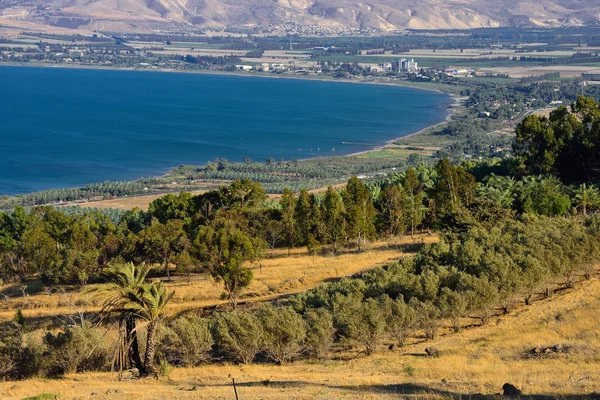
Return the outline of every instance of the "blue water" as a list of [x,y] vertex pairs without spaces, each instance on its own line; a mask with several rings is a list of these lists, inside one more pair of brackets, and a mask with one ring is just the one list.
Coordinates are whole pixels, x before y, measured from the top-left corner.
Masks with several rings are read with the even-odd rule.
[[397,87],[284,79],[263,79],[236,76],[21,67],[1,67],[0,72],[0,194],[15,194],[52,188],[73,187],[106,180],[121,180],[162,174],[171,167],[182,164],[202,164],[217,157],[237,161],[247,156],[254,160],[263,161],[270,157],[292,159],[346,154],[371,148],[393,138],[412,133],[446,118],[450,98],[443,94]]

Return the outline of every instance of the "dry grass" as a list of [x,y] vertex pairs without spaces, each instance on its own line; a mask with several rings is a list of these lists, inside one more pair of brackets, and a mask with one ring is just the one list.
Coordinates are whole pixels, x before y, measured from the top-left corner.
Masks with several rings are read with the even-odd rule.
[[[245,366],[229,365],[212,365],[190,369],[175,369],[166,379],[119,382],[112,373],[92,373],[69,376],[60,380],[35,379],[24,382],[0,382],[0,398],[20,398],[45,392],[55,393],[66,399],[233,399],[231,377],[236,379],[238,393],[242,399],[341,399],[454,398],[476,394],[498,394],[503,384],[509,382],[522,389],[526,395],[545,395],[549,398],[594,398],[590,393],[600,393],[600,328],[596,319],[600,312],[600,280],[594,279],[548,299],[539,301],[528,307],[522,306],[509,315],[496,318],[487,326],[470,328],[459,334],[449,334],[432,343],[416,342],[397,352],[392,352],[383,347],[373,356],[354,355],[343,360],[318,361],[302,361],[283,366],[261,364]],[[536,346],[549,346],[562,343],[570,348],[566,354],[532,358],[527,356],[527,351]],[[433,358],[423,356],[426,345],[440,349],[440,356]]]
[[[80,206],[85,207],[103,209],[111,209],[130,210],[137,207],[143,210],[147,210],[150,203],[157,199],[165,196],[165,194],[160,194],[156,195],[137,196],[118,198],[110,200],[103,200],[77,204]],[[196,195],[204,192],[207,190],[191,191],[190,194]]]
[[[266,258],[249,266],[254,271],[254,279],[249,288],[245,291],[241,300],[245,302],[264,301],[310,289],[327,280],[348,276],[386,264],[408,255],[421,243],[436,242],[437,236],[425,236],[407,237],[392,243],[382,242],[373,243],[367,251],[357,252],[352,250],[336,255],[324,255],[314,256],[308,255],[305,248],[294,249],[288,256],[288,250],[277,250],[268,252]],[[94,298],[76,291],[69,292],[63,296],[53,292],[50,296],[43,290],[39,281],[31,281],[25,291],[26,296],[20,291],[21,284],[5,285],[0,288],[0,293],[7,294],[8,298],[0,299],[0,320],[12,318],[16,309],[21,308],[27,318],[44,318],[72,313],[76,309],[82,309],[84,302],[88,303],[87,311],[97,311],[102,298]],[[170,282],[166,283],[168,288],[175,291],[175,296],[170,306],[172,313],[212,306],[224,307],[227,303],[219,298],[223,289],[205,274],[191,276],[190,281],[184,276],[177,276]]]

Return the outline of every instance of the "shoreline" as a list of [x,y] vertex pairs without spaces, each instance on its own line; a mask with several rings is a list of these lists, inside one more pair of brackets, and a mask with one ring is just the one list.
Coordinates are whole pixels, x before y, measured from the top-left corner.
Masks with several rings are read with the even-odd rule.
[[[394,137],[382,143],[364,150],[338,155],[328,155],[298,159],[300,161],[323,159],[335,157],[352,157],[383,150],[387,148],[394,147],[394,143],[399,140],[411,137],[436,128],[448,122],[454,114],[459,103],[459,96],[453,93],[446,92],[438,88],[430,88],[413,85],[409,82],[400,80],[386,81],[371,79],[362,79],[334,78],[330,76],[290,75],[271,74],[267,75],[256,73],[243,73],[220,71],[199,70],[189,71],[183,71],[168,69],[143,69],[77,65],[57,64],[52,65],[27,63],[0,63],[0,67],[11,67],[68,69],[89,70],[122,71],[138,72],[182,74],[196,74],[269,79],[279,79],[315,81],[337,83],[350,83],[354,84],[387,86],[434,92],[448,96],[450,101],[445,105],[447,117],[441,121],[406,135]],[[169,177],[175,165],[150,177],[162,178]],[[66,187],[44,189],[37,191],[21,193],[7,196],[12,197],[56,189],[62,189]],[[73,188],[78,188],[83,186],[74,186]],[[130,181],[144,178],[140,177]]]

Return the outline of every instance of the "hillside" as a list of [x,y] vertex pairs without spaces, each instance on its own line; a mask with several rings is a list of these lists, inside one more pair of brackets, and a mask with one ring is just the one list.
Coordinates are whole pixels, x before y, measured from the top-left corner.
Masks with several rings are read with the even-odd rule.
[[[409,398],[442,399],[477,394],[500,394],[503,383],[510,382],[535,399],[568,398],[595,398],[588,393],[600,393],[600,333],[597,322],[588,316],[600,314],[600,281],[594,280],[580,284],[551,298],[535,302],[529,307],[521,306],[509,315],[498,317],[483,327],[475,326],[458,334],[447,334],[432,342],[418,340],[399,351],[390,351],[382,346],[376,354],[368,357],[354,353],[324,362],[305,361],[283,366],[264,365],[211,365],[194,368],[177,368],[167,379],[118,382],[114,373],[91,373],[72,375],[60,380],[33,379],[26,382],[0,382],[0,398],[22,398],[43,393],[58,394],[60,399],[200,399],[233,398],[230,376],[236,379],[238,394],[245,399],[329,399],[333,398],[375,399]],[[530,355],[530,349],[550,347],[561,344],[566,350],[562,353]],[[425,357],[425,347],[439,348],[440,357]]]
[[597,3],[583,0],[510,0],[501,2],[488,0],[427,0],[419,2],[412,0],[374,0],[367,2],[347,0],[275,0],[267,2],[259,0],[28,0],[0,0],[0,25],[12,25],[22,23],[32,23],[31,29],[37,25],[105,31],[121,31],[125,32],[182,29],[186,30],[202,27],[251,27],[259,25],[279,25],[290,23],[332,28],[361,28],[385,31],[404,29],[459,29],[507,26],[546,26],[579,25],[597,22],[600,18],[600,8]]

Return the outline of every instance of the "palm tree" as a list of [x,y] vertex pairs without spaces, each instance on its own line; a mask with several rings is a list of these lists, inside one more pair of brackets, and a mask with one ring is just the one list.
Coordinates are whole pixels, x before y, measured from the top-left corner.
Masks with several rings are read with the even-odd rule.
[[150,268],[144,265],[136,267],[132,262],[127,264],[118,264],[110,266],[103,274],[108,283],[99,287],[97,291],[101,293],[107,293],[108,297],[104,299],[100,315],[102,319],[115,312],[119,313],[119,324],[125,326],[125,345],[131,367],[137,368],[141,372],[145,371],[141,360],[137,335],[136,319],[136,315],[131,312],[129,305],[130,300],[133,295],[139,293],[144,286],[144,282],[148,273]]
[[577,187],[574,191],[575,196],[574,197],[575,203],[577,204],[577,208],[581,208],[583,215],[587,215],[587,211],[590,206],[593,207],[598,204],[600,195],[598,190],[593,186],[588,186],[584,183]]
[[144,359],[144,371],[148,376],[156,373],[154,365],[156,333],[157,327],[164,314],[167,305],[174,295],[174,291],[167,293],[166,288],[162,282],[153,282],[150,284],[145,284],[141,286],[139,291],[135,291],[129,292],[129,297],[125,308],[138,319],[145,321],[147,324],[147,336],[146,351]]

